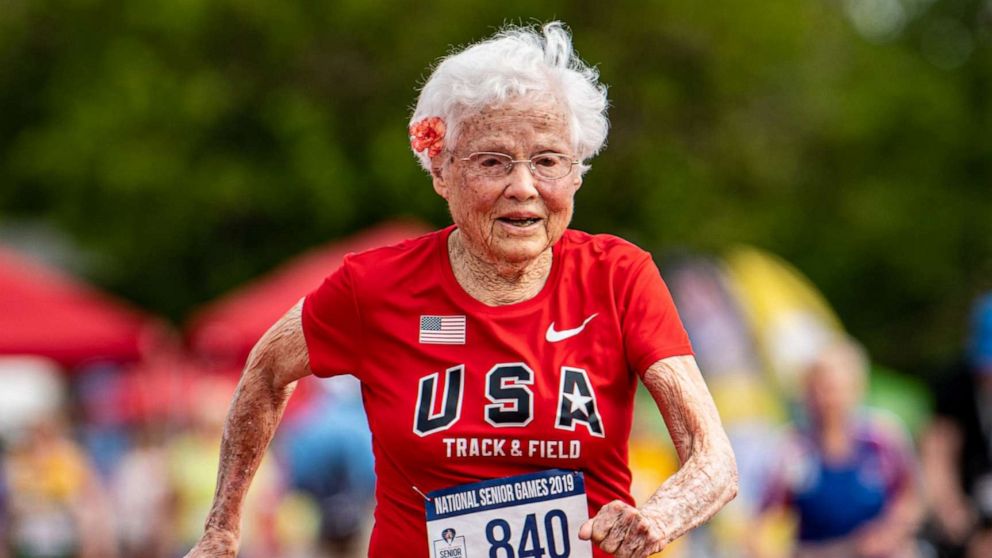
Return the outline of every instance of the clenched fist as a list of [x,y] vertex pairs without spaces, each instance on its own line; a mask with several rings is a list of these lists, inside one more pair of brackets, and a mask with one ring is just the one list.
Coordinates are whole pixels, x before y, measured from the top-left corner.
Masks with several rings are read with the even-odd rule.
[[618,500],[614,500],[600,509],[597,515],[582,525],[579,531],[580,539],[591,541],[605,551],[611,553],[617,558],[645,558],[663,549],[671,541],[658,522],[644,514],[641,510]]

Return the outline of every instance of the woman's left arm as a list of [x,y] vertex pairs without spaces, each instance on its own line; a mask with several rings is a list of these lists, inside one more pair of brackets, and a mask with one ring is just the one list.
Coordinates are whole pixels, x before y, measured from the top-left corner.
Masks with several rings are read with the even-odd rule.
[[587,539],[619,558],[643,558],[659,551],[686,532],[708,520],[737,494],[738,486],[736,460],[711,396],[693,356],[668,357],[657,362],[645,372],[643,380],[658,406],[664,418],[682,465],[644,504],[636,508],[618,500],[606,505],[580,529],[580,538]]

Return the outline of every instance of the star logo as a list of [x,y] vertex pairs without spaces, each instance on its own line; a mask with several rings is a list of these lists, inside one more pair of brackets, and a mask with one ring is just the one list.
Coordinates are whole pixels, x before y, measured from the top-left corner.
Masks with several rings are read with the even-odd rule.
[[574,413],[579,410],[588,415],[588,404],[595,398],[581,394],[578,384],[573,384],[571,393],[565,393],[561,395],[570,402],[570,413]]

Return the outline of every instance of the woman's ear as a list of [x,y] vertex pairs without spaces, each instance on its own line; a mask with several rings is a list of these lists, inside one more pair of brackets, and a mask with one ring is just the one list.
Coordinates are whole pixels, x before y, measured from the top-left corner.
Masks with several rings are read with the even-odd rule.
[[432,161],[431,175],[433,186],[436,193],[443,198],[447,200],[448,186],[444,176],[444,168],[440,165],[435,166]]

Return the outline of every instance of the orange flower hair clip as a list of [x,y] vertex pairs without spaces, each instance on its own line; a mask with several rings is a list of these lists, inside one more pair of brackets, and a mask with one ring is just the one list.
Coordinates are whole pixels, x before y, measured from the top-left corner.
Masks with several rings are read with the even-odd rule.
[[434,116],[425,118],[410,126],[409,133],[412,147],[415,152],[423,152],[426,148],[428,157],[433,158],[440,154],[444,147],[444,138],[446,130],[444,121],[439,117]]

